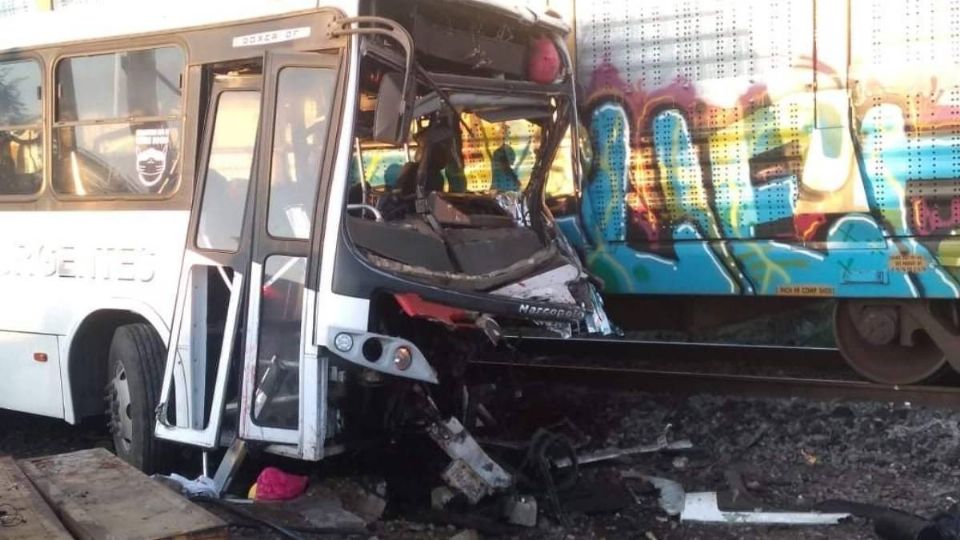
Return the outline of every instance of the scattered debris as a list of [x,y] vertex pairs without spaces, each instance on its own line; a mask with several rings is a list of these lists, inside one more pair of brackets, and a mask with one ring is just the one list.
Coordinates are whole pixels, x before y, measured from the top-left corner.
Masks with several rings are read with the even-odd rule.
[[334,490],[341,501],[345,509],[361,517],[365,522],[370,523],[378,520],[382,517],[387,505],[387,490],[386,481],[381,478],[373,477],[358,477],[356,478],[340,478],[323,483],[325,486]]
[[444,422],[435,419],[427,428],[427,433],[453,460],[443,473],[443,478],[450,486],[466,495],[469,501],[474,504],[487,495],[512,485],[513,479],[502,467],[490,458],[456,418],[452,417]]
[[681,513],[681,521],[690,522],[762,524],[822,525],[834,525],[851,516],[850,513],[794,512],[786,511],[724,511],[719,508],[716,492],[699,492],[685,494],[683,509]]
[[908,520],[899,521],[895,519],[888,519],[875,522],[875,531],[882,540],[953,540],[960,538],[960,514],[955,506],[950,511],[937,515],[933,519],[926,521],[917,529],[911,528],[910,525],[916,523]]
[[[214,482],[218,495],[226,494],[235,476],[239,470],[249,451],[247,441],[236,436],[231,442],[226,452],[223,456],[213,476]],[[255,488],[251,488],[251,493],[248,497],[251,499],[255,498]]]
[[439,486],[431,490],[431,507],[436,510],[440,510],[447,506],[448,503],[456,497],[456,493],[447,486]]
[[884,540],[955,540],[960,538],[960,508],[954,503],[947,512],[942,512],[929,519],[899,510],[873,504],[836,500],[829,500],[818,505],[818,509],[829,511],[846,511],[853,515],[873,521],[875,534]]
[[533,496],[527,495],[512,495],[505,500],[504,510],[504,514],[508,523],[528,527],[535,527],[537,523],[538,511],[537,501]]
[[[286,506],[289,510],[298,513],[311,527],[334,529],[351,529],[362,530],[371,520],[346,508],[343,500],[325,486],[311,486],[302,496],[293,501],[281,504]],[[276,506],[275,502],[269,506]]]
[[230,517],[237,516],[245,523],[254,523],[262,528],[280,532],[281,537],[290,538],[288,534],[280,531],[320,534],[362,534],[366,532],[367,521],[344,509],[340,498],[330,489],[321,485],[311,485],[305,493],[293,500],[283,501],[256,502],[246,499],[221,499],[203,496],[194,497],[193,500],[210,507],[219,514]]
[[[482,446],[491,454],[514,465],[527,453],[530,429],[567,417],[588,430],[575,442],[576,454],[587,456],[586,450],[606,446],[618,451],[637,442],[628,433],[654,433],[642,442],[653,443],[666,418],[685,428],[676,438],[697,440],[695,450],[636,456],[580,469],[586,479],[609,476],[636,494],[633,503],[617,515],[588,516],[576,513],[567,505],[566,490],[558,491],[571,522],[565,524],[553,516],[551,503],[539,477],[534,487],[526,487],[522,476],[515,473],[521,494],[535,494],[539,513],[534,530],[508,520],[505,505],[490,500],[468,509],[466,496],[432,476],[425,487],[397,494],[392,483],[389,491],[396,510],[368,529],[363,518],[345,508],[341,493],[354,489],[376,495],[379,483],[359,476],[368,464],[394,482],[393,469],[410,470],[407,460],[384,462],[346,455],[332,472],[338,475],[351,470],[349,478],[313,479],[305,494],[291,501],[262,504],[226,504],[249,514],[256,514],[306,537],[303,527],[351,527],[362,537],[407,537],[444,539],[464,530],[476,530],[483,537],[580,538],[598,530],[597,536],[653,538],[698,537],[882,538],[888,540],[915,539],[923,529],[935,525],[932,517],[959,500],[953,461],[954,441],[945,425],[958,422],[959,412],[921,407],[906,410],[902,405],[848,403],[841,405],[802,400],[739,398],[706,396],[687,398],[605,393],[547,386],[524,389],[531,396],[547,396],[531,410],[517,409],[518,422],[499,408],[512,403],[492,401],[491,412],[508,420],[499,429],[484,429],[483,436],[518,442]],[[717,490],[717,506],[721,513],[737,510],[807,510],[803,500],[812,502],[835,496],[880,502],[884,512],[826,527],[744,525],[686,522],[675,519],[684,509],[684,488],[669,477],[701,490]],[[62,452],[89,442],[64,438],[54,426],[36,432],[0,410],[0,448],[21,455]],[[0,493],[0,525],[25,519],[22,525],[0,529],[3,538],[30,526],[31,517],[15,502],[18,512],[3,506],[4,496],[17,496],[15,492]],[[552,460],[558,457],[556,447],[546,455],[554,478],[574,474],[574,466],[557,471]],[[445,485],[436,491],[446,503],[431,513],[431,486]],[[682,472],[670,464],[676,456],[689,456],[690,462]],[[858,511],[816,505],[818,512],[845,512],[861,517]],[[232,517],[206,500],[201,505],[222,518]],[[417,535],[404,530],[406,520],[420,521]],[[808,466],[800,448],[817,458],[816,466]],[[24,446],[23,432],[43,446]],[[280,510],[295,509],[307,522]],[[339,480],[355,483],[342,489]],[[249,525],[253,523],[239,517],[235,521]],[[331,496],[318,486],[338,492]],[[421,475],[397,475],[417,480]],[[250,539],[261,533],[240,534]],[[197,475],[176,471],[192,479]],[[78,426],[78,433],[91,428]]]
[[[748,491],[748,486],[744,481],[742,473],[740,470],[731,467],[724,471],[724,476],[730,489],[731,500],[735,503],[754,506],[758,506],[756,502]],[[753,485],[757,485],[754,481]]]
[[[641,445],[625,448],[608,448],[581,454],[577,456],[577,461],[580,465],[621,458],[633,455],[670,451],[688,450],[693,448],[693,444],[688,440],[681,440],[672,442],[662,441],[655,442],[657,443]],[[566,456],[553,461],[554,466],[561,468],[572,466],[572,460]]]
[[620,481],[615,481],[596,479],[590,480],[582,479],[574,485],[566,489],[562,494],[561,499],[564,510],[589,515],[604,513],[615,513],[635,503],[630,491]]
[[653,485],[659,492],[659,497],[658,501],[660,506],[668,515],[673,516],[680,515],[684,508],[685,494],[685,490],[679,482],[664,478],[645,475],[632,470],[621,472],[621,477],[627,479],[632,478],[646,481]]
[[[519,485],[544,493],[548,506],[556,518],[562,523],[566,524],[567,520],[560,503],[559,492],[572,487],[576,484],[579,472],[575,447],[566,435],[541,428],[536,431],[531,438],[523,461],[518,468]],[[571,459],[573,464],[570,470],[561,472],[553,470],[552,464],[558,455]]]
[[[584,447],[590,443],[591,439],[584,431],[568,418],[563,418],[562,420],[545,426],[538,425],[536,429],[547,431],[556,435],[564,437],[574,449],[579,449]],[[508,449],[518,451],[529,449],[531,437],[529,433],[525,437],[518,439],[506,439],[488,436],[477,438],[483,445]]]
[[187,478],[175,473],[168,475],[155,474],[150,477],[159,481],[180,493],[187,496],[201,496],[218,497],[218,493],[213,479],[202,475],[193,480]]
[[685,456],[677,456],[671,461],[673,468],[680,470],[685,470],[689,462],[689,458]]
[[275,467],[265,467],[258,476],[255,485],[255,499],[264,501],[273,500],[290,500],[296,498],[305,491],[308,481],[308,477],[287,473]]
[[[405,514],[404,519],[409,522],[420,522],[464,529],[474,529],[484,536],[502,537],[514,535],[523,530],[515,525],[505,523],[501,515],[489,516],[482,512],[461,513],[444,510],[420,510]],[[424,528],[426,526],[418,525]]]
[[451,486],[460,492],[464,494],[471,503],[475,504],[494,491],[490,484],[486,482],[480,474],[463,460],[457,459],[449,464],[442,474],[443,479]]

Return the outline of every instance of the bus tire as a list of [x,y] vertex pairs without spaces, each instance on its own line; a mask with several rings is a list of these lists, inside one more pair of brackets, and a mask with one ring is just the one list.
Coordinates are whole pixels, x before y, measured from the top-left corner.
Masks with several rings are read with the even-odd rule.
[[118,456],[147,474],[152,474],[160,465],[160,442],[153,437],[155,413],[161,388],[165,356],[165,346],[153,328],[149,324],[139,323],[120,326],[115,332],[111,342],[108,359],[108,383],[106,387],[107,414],[115,452]]

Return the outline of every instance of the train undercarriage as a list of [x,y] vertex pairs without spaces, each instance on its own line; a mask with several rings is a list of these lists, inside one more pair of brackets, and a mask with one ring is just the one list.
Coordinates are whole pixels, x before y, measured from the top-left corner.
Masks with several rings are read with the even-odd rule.
[[606,306],[612,320],[627,333],[656,331],[665,332],[666,339],[713,341],[717,329],[743,325],[763,327],[770,318],[809,309],[815,311],[813,323],[819,326],[814,342],[780,342],[776,344],[837,348],[849,366],[861,377],[871,382],[889,385],[905,385],[942,382],[951,372],[960,371],[956,351],[960,350],[960,313],[956,302],[947,300],[874,299],[819,299],[759,297],[750,299],[723,297],[646,297],[606,296]]
[[929,300],[921,301],[899,300],[861,300],[845,299],[837,301],[833,323],[837,346],[850,366],[864,377],[875,382],[897,385],[912,384],[936,380],[950,371],[960,371],[960,317],[956,302]]

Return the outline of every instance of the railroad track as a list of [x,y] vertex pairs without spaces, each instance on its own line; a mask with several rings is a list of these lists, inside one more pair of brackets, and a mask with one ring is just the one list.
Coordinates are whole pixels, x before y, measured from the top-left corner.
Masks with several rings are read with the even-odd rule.
[[600,340],[525,339],[516,343],[518,354],[508,358],[500,356],[480,359],[472,362],[471,367],[477,373],[491,374],[508,371],[522,380],[572,384],[612,389],[686,395],[695,394],[712,394],[802,398],[818,400],[881,401],[947,408],[960,408],[960,386],[932,385],[890,386],[863,381],[847,367],[836,349],[817,348],[753,346]]

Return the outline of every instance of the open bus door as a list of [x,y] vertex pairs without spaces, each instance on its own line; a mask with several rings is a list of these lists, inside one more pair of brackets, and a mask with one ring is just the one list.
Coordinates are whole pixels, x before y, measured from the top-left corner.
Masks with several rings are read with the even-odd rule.
[[239,434],[239,438],[273,443],[278,452],[306,459],[321,458],[324,422],[320,381],[327,371],[319,368],[312,330],[315,289],[310,277],[317,272],[311,257],[314,233],[322,222],[324,190],[319,189],[326,149],[332,148],[328,131],[337,89],[339,56],[331,54],[271,53],[264,55],[263,76],[229,74],[215,78],[204,139],[203,169],[191,218],[155,430],[157,437],[212,449],[221,444],[221,431]]

